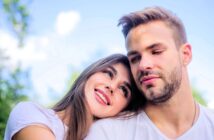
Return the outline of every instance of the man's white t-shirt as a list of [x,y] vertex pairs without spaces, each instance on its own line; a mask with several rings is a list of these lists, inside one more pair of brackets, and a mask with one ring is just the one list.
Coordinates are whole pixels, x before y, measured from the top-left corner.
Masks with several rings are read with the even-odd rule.
[[66,127],[52,109],[43,108],[43,107],[31,102],[22,102],[18,104],[17,104],[12,111],[9,116],[7,124],[5,133],[4,140],[11,140],[14,135],[19,131],[24,128],[31,125],[41,125],[41,124],[46,126],[52,131],[56,138],[56,140],[63,140],[65,135],[66,129]]
[[[85,140],[169,140],[154,124],[149,118],[144,111],[138,115],[129,119],[112,119],[112,118],[100,120],[94,123],[91,128]],[[192,127],[187,131],[175,140],[214,140],[214,111],[212,111],[200,105],[200,110],[199,117]]]

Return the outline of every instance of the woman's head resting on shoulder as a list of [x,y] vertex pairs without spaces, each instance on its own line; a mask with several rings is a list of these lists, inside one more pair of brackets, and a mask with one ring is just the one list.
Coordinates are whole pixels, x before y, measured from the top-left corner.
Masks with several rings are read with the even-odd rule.
[[[114,54],[97,61],[86,68],[75,81],[71,89],[61,102],[55,107],[55,111],[62,111],[62,108],[65,109],[73,104],[78,103],[77,109],[81,109],[86,110],[82,107],[88,106],[89,111],[94,117],[101,118],[109,117],[117,115],[120,112],[130,108],[129,102],[133,99],[136,90],[136,86],[133,79],[130,69],[130,65],[129,64],[128,59],[125,55],[119,54]],[[61,109],[59,109],[61,105]]]
[[[85,99],[86,100],[90,110],[91,114],[96,117],[101,118],[109,117],[117,115],[120,112],[125,109],[130,101],[132,95],[130,74],[128,64],[126,61],[126,59],[119,55],[115,55],[114,57],[109,57],[105,63],[101,63],[98,67],[93,70],[95,70],[87,80],[86,79],[84,91]],[[99,61],[100,62],[103,60]]]
[[[139,104],[142,100],[140,102],[136,101],[140,96],[131,73],[130,67],[128,59],[125,55],[119,54],[114,54],[99,60],[87,67],[79,76],[74,83],[70,90],[59,103],[55,105],[54,110],[58,112],[64,111],[66,120],[68,120],[69,129],[72,131],[72,129],[76,129],[76,132],[70,132],[76,135],[80,132],[81,133],[87,129],[90,121],[88,120],[95,118],[103,118],[115,116],[122,111],[139,111]],[[86,135],[84,134],[78,134],[81,135]]]

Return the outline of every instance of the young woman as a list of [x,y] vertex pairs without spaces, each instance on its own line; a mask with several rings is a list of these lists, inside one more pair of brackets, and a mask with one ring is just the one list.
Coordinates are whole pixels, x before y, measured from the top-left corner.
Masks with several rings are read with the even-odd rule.
[[116,116],[131,116],[129,114],[137,114],[143,103],[141,94],[137,91],[135,83],[131,75],[129,63],[127,57],[121,54],[115,54],[102,59],[101,59],[94,63],[84,70],[74,83],[72,87],[65,97],[54,106],[53,109],[46,109],[31,102],[23,102],[18,104],[13,110],[10,115],[7,126],[4,140],[29,140],[27,139],[36,140],[41,140],[45,139],[52,140],[81,140],[85,137],[92,122],[100,118]]

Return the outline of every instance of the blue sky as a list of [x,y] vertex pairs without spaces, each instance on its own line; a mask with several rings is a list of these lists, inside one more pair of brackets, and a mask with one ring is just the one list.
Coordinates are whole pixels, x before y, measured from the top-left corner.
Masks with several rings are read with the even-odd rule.
[[7,52],[11,57],[11,67],[15,66],[17,61],[21,61],[23,65],[23,69],[31,68],[31,73],[30,77],[33,85],[33,92],[29,94],[32,99],[43,104],[47,104],[57,100],[62,97],[67,89],[67,84],[71,76],[72,72],[81,71],[92,62],[104,56],[114,53],[126,53],[124,45],[124,39],[120,30],[117,26],[118,19],[125,14],[142,9],[148,6],[162,6],[176,13],[182,20],[186,28],[189,43],[192,44],[193,54],[193,59],[189,67],[190,78],[192,85],[197,87],[204,97],[209,103],[210,106],[214,107],[214,96],[213,92],[214,78],[214,67],[213,63],[214,57],[213,53],[214,49],[214,41],[213,37],[214,29],[213,27],[214,23],[213,8],[214,2],[210,0],[191,0],[187,1],[183,0],[178,1],[156,0],[135,0],[131,1],[125,0],[119,0],[115,1],[111,0],[107,1],[92,0],[88,1],[78,0],[34,0],[29,5],[29,11],[31,15],[30,32],[26,40],[25,47],[21,50],[16,47],[17,41],[4,26],[0,26],[0,47],[7,47]]

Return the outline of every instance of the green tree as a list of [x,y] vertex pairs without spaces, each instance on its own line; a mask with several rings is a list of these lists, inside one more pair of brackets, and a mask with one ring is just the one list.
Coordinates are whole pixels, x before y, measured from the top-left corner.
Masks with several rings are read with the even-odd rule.
[[71,73],[71,78],[69,80],[67,86],[68,84],[67,88],[68,87],[67,91],[70,90],[70,89],[72,86],[74,82],[78,77],[80,74],[80,73],[76,71]]
[[203,97],[199,90],[197,88],[193,87],[192,90],[193,96],[196,101],[202,105],[207,106],[207,102],[206,101]]
[[27,32],[28,34],[29,16],[30,18],[29,13],[27,9],[27,4],[22,4],[24,3],[20,0],[3,0],[1,4],[3,8],[4,12],[6,15],[8,23],[11,28],[10,28],[17,38],[18,38],[19,42],[19,47],[23,47],[24,37],[25,39]]
[[[18,69],[12,73],[11,74],[11,75],[6,78],[10,78],[9,79],[3,78],[0,79],[0,86],[1,84],[0,93],[0,113],[1,111],[0,120],[0,134],[1,138],[0,139],[3,138],[4,132],[6,125],[7,120],[10,112],[12,108],[16,103],[20,101],[27,100],[27,96],[26,96],[20,93],[24,90],[24,86],[19,80],[19,78],[22,77],[23,72],[22,72]],[[2,70],[1,72],[3,72]]]
[[[2,50],[0,45],[0,113],[1,111],[0,120],[0,140],[3,140],[4,133],[7,120],[10,112],[12,108],[16,103],[20,101],[27,100],[27,96],[23,94],[26,89],[26,83],[29,82],[28,79],[28,72],[26,71],[21,70],[20,65],[17,64],[16,68],[11,69],[8,65],[4,65],[8,63],[10,58],[5,53],[4,55],[4,50]],[[22,3],[20,0],[2,0],[0,3],[1,10],[0,10],[6,18],[5,20],[9,28],[14,35],[15,35],[18,40],[18,47],[23,47],[24,39],[26,36],[28,31],[29,19],[29,15],[27,11],[27,5]],[[4,20],[2,17],[1,20]],[[27,82],[22,82],[25,81]]]

